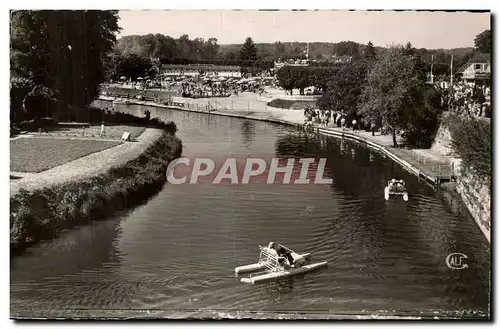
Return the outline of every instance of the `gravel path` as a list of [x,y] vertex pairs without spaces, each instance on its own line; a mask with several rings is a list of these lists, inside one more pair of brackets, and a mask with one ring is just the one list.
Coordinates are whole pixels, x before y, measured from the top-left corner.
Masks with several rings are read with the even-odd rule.
[[112,167],[121,165],[139,156],[148,147],[162,135],[162,130],[148,128],[139,136],[135,142],[126,142],[117,146],[98,152],[89,155],[64,164],[39,173],[17,173],[11,172],[11,176],[21,177],[20,179],[10,179],[10,192],[11,196],[15,195],[21,188],[32,190],[38,189],[70,181],[84,179],[96,176],[105,172]]

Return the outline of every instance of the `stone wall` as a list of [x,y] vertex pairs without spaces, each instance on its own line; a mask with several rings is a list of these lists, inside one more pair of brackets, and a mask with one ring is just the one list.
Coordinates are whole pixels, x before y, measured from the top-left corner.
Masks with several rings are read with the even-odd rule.
[[456,179],[455,189],[461,197],[464,203],[482,231],[488,241],[490,241],[491,219],[491,194],[490,187],[481,181],[471,168],[466,168],[462,166],[460,158],[454,158],[451,146],[451,135],[449,130],[445,125],[441,124],[438,131],[434,142],[431,149],[434,151],[450,157],[452,162]]

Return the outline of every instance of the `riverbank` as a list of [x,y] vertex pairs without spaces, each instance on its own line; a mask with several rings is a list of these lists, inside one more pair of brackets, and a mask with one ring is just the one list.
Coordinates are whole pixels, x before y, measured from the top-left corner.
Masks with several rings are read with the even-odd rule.
[[[464,195],[464,189],[453,183],[457,178],[457,169],[459,165],[457,160],[433,149],[409,149],[393,147],[392,136],[379,134],[372,136],[371,132],[361,131],[356,131],[334,127],[314,127],[317,132],[326,135],[349,139],[364,144],[385,154],[411,173],[423,179],[434,186],[441,186],[458,192],[486,238],[490,243],[490,218],[484,219],[484,210],[479,217],[475,201]],[[207,101],[206,99],[190,100],[185,99],[183,106],[174,106],[145,101],[131,101],[130,104],[134,104],[202,113],[257,120],[273,123],[289,125],[304,129],[304,110],[291,110],[275,108],[267,106],[262,106],[263,101],[257,96],[250,93],[244,93],[243,97],[239,96],[232,96],[224,100],[218,99]],[[115,99],[101,96],[100,100],[110,102]],[[249,104],[256,105],[250,108]]]
[[118,211],[130,208],[151,197],[161,189],[166,180],[165,171],[169,162],[182,154],[182,141],[166,132],[158,137],[150,146],[137,157],[123,165],[110,168],[105,172],[96,176],[97,171],[87,173],[90,178],[67,182],[63,179],[46,186],[30,190],[21,190],[10,198],[10,244],[11,252],[17,253],[41,240],[54,237],[61,231],[72,227],[107,218]]
[[[456,179],[454,183],[450,184],[446,184],[446,187],[459,195],[465,205],[487,239],[490,243],[491,229],[491,183],[485,180],[484,174],[480,175],[471,167],[467,167],[460,158],[453,156],[454,152],[452,146],[452,134],[450,130],[450,120],[454,119],[454,113],[446,113],[443,117],[442,123],[438,130],[432,149],[453,159],[454,165],[454,172]],[[459,128],[458,132],[462,133],[462,128]],[[486,158],[484,161],[488,161]]]
[[[401,165],[407,170],[434,185],[438,185],[442,182],[454,180],[451,161],[445,156],[429,149],[410,149],[396,148],[392,146],[392,136],[378,134],[374,136],[369,132],[333,127],[316,126],[315,130],[320,133],[326,135],[350,139],[354,141],[363,143],[382,152]],[[304,110],[291,110],[258,105],[261,101],[251,93],[241,96],[232,96],[223,103],[218,98],[211,102],[204,100],[185,100],[184,106],[165,105],[146,101],[129,101],[130,104],[150,106],[161,108],[169,108],[187,111],[256,120],[280,124],[291,125],[304,129]],[[238,107],[233,105],[250,103],[253,99],[253,108]],[[115,98],[100,96],[99,100],[111,102]],[[228,104],[232,105],[230,110]],[[403,142],[400,138],[398,142]]]

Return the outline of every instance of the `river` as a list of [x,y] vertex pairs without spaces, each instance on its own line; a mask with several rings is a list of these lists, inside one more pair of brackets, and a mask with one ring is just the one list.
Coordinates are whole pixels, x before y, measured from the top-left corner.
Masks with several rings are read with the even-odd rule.
[[[320,317],[347,316],[354,314],[438,317],[489,317],[490,265],[489,245],[465,207],[457,201],[450,203],[442,192],[436,191],[389,159],[364,146],[338,139],[300,134],[295,128],[249,120],[173,110],[150,108],[152,115],[175,121],[179,129],[178,136],[183,140],[185,156],[211,155],[216,158],[231,156],[309,154],[327,158],[326,176],[334,179],[330,185],[304,185],[262,184],[230,185],[194,184],[166,185],[161,192],[142,206],[105,221],[63,232],[58,238],[32,247],[24,255],[11,259],[11,316],[70,316],[80,312],[104,315],[119,312],[133,317],[143,310],[163,312],[161,316],[180,317],[185,315],[235,317],[250,312],[250,317],[299,312]],[[313,261],[328,261],[328,267],[287,280],[255,285],[242,284],[233,272],[236,266],[253,263],[258,259],[259,246],[271,241],[282,243],[300,252],[313,252]],[[407,202],[399,198],[384,200],[383,187],[391,177],[400,177],[407,182],[411,199]],[[444,259],[455,251],[467,255],[467,268],[462,270],[450,269]],[[129,111],[141,113],[145,109],[138,106],[128,106]]]

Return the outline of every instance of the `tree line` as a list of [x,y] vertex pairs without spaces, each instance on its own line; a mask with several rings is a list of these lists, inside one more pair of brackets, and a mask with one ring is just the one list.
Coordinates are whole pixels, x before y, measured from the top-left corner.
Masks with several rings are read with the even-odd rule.
[[[219,65],[233,65],[244,66],[261,65],[269,67],[275,61],[292,59],[305,58],[307,48],[309,52],[309,58],[325,64],[335,55],[340,56],[351,56],[356,57],[364,53],[369,46],[351,41],[344,41],[336,43],[320,42],[294,42],[254,43],[249,37],[241,44],[219,45],[217,38],[210,38],[206,40],[199,38],[190,39],[188,35],[183,35],[177,39],[160,34],[125,36],[118,40],[116,51],[120,55],[135,54],[141,57],[156,58],[162,63],[175,64],[205,63]],[[491,54],[492,45],[491,38],[491,31],[487,30],[478,35],[475,41],[475,48],[437,49],[430,49],[420,48],[415,50],[430,69],[432,57],[436,76],[449,74],[451,57],[454,56],[454,64],[457,68],[465,64],[475,50]],[[252,59],[252,52],[241,53],[243,48],[255,51],[257,55]],[[374,47],[377,52],[382,52],[388,48]]]
[[[443,90],[428,82],[429,66],[422,51],[415,48],[409,42],[404,46],[394,46],[387,49],[377,49],[369,43],[362,54],[358,54],[351,62],[337,66],[322,77],[312,74],[310,70],[307,75],[316,77],[310,83],[322,85],[323,93],[317,103],[318,107],[324,111],[332,110],[344,113],[348,120],[356,119],[368,126],[388,127],[392,134],[394,146],[397,146],[396,135],[397,131],[404,131],[408,143],[413,146],[425,148],[430,147],[440,123],[441,114],[447,107],[450,90]],[[286,89],[303,87],[302,83],[309,78],[304,78],[305,69],[298,67],[283,67],[278,73],[278,80],[281,86]],[[485,52],[491,52],[491,35],[490,31],[484,31],[475,38],[474,42],[476,51]],[[324,79],[321,83],[317,79]]]
[[[336,67],[324,77],[323,86],[323,92],[317,103],[318,107],[324,111],[338,111],[344,114],[348,122],[354,119],[368,127],[372,125],[380,127],[387,127],[392,134],[394,146],[397,146],[396,135],[398,131],[404,131],[409,144],[419,147],[429,147],[439,126],[439,116],[445,108],[441,93],[432,85],[427,84],[427,66],[418,52],[409,42],[406,46],[394,46],[379,52],[370,44],[365,51],[350,62]],[[278,79],[282,75],[281,71],[290,70],[283,67],[278,74]],[[288,82],[279,80],[282,86]]]

